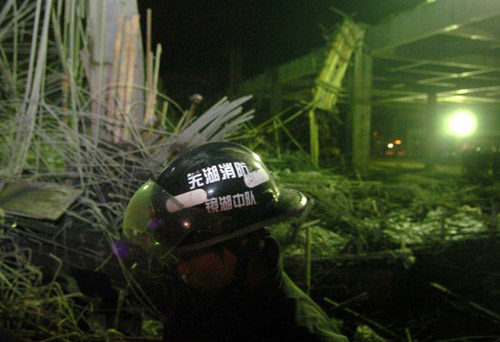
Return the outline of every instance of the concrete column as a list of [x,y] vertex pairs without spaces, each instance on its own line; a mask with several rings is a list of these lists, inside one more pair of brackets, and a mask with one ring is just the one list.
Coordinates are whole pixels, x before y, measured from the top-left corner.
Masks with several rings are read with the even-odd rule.
[[427,96],[427,101],[426,112],[424,116],[425,120],[426,120],[425,124],[427,137],[426,141],[425,166],[426,169],[431,170],[434,168],[437,159],[436,148],[437,139],[436,135],[437,131],[437,124],[438,120],[437,113],[437,97],[435,93],[429,93]]
[[351,90],[349,99],[350,105],[352,162],[354,169],[358,171],[360,175],[366,177],[368,174],[368,170],[370,154],[371,124],[371,98],[372,76],[372,58],[364,48],[363,44],[359,44],[356,48],[354,58],[354,68],[352,74]]
[[[275,116],[282,111],[282,89],[279,77],[279,72],[278,68],[273,68],[270,72],[271,89],[270,90],[270,116]],[[276,119],[273,124],[274,126],[274,135],[277,152],[278,156],[282,155],[281,154],[280,143],[280,134],[279,123]]]

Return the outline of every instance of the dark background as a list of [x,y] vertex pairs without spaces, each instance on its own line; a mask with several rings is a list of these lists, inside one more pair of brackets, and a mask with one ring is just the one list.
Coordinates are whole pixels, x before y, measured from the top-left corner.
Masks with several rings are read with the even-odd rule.
[[184,91],[189,94],[201,88],[205,91],[224,91],[229,84],[230,52],[236,48],[241,52],[243,65],[242,78],[245,79],[262,72],[267,68],[289,61],[325,44],[322,27],[331,28],[341,21],[341,16],[330,8],[333,7],[353,17],[355,21],[370,24],[380,23],[383,19],[416,6],[425,0],[269,0],[265,1],[247,0],[206,1],[184,0],[180,1],[138,0],[143,34],[145,33],[146,9],[151,7],[153,14],[153,50],[158,42],[162,44],[163,52],[161,59],[161,78],[166,91]]

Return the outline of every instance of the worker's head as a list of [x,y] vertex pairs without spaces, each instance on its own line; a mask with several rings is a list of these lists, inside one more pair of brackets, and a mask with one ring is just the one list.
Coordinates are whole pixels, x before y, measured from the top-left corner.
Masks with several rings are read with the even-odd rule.
[[244,238],[240,237],[232,240],[222,242],[214,245],[184,253],[175,253],[177,258],[177,271],[184,281],[193,287],[198,289],[210,291],[216,291],[227,288],[235,283],[235,275],[241,263],[241,258],[238,252],[248,241]]
[[161,260],[171,253],[180,256],[181,266],[183,261],[205,255],[207,251],[223,257],[226,262],[231,263],[231,257],[221,243],[229,240],[244,244],[245,240],[242,236],[299,213],[305,206],[307,201],[304,195],[297,191],[278,187],[260,157],[246,147],[232,143],[209,143],[187,151],[169,165],[161,174],[156,181],[149,180],[135,193],[126,209],[123,226],[125,234]]

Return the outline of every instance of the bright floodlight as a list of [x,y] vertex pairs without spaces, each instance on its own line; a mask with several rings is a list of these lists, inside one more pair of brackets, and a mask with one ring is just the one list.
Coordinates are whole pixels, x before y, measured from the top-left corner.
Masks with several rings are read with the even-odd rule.
[[461,136],[467,136],[471,134],[475,131],[476,127],[476,119],[474,114],[468,111],[460,111],[455,114],[449,119],[448,124],[448,128],[450,132],[456,135]]

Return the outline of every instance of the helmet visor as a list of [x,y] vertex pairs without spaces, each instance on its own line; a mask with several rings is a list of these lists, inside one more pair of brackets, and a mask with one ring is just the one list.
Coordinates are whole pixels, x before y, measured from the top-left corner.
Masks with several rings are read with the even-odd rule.
[[123,228],[125,235],[135,241],[143,247],[155,254],[159,253],[163,255],[170,252],[190,231],[178,229],[170,230],[161,229],[165,224],[165,212],[174,212],[179,211],[185,207],[181,201],[167,192],[154,181],[149,180],[138,189],[129,202],[124,213]]
[[126,235],[130,237],[139,233],[144,233],[152,223],[155,217],[152,200],[154,192],[157,191],[158,186],[151,180],[141,186],[135,193],[129,202],[124,213],[123,229]]

